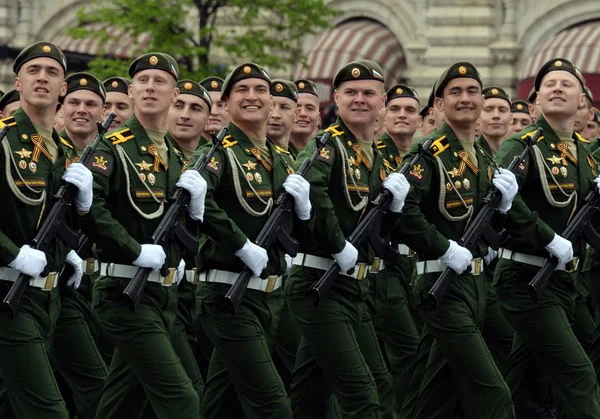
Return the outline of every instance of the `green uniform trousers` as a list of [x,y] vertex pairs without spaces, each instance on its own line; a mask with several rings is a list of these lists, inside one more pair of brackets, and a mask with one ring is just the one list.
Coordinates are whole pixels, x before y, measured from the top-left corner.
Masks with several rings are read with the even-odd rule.
[[433,273],[420,276],[417,282],[416,290],[419,300],[419,309],[426,327],[434,338],[416,405],[414,418],[423,419],[446,419],[454,415],[459,400],[467,419],[496,419],[515,418],[514,408],[510,397],[510,392],[484,341],[481,331],[483,326],[487,293],[484,274],[476,275],[469,274],[453,275],[441,306],[436,310],[427,302],[427,294],[439,274]]
[[202,282],[196,287],[197,307],[202,325],[214,346],[209,368],[204,397],[204,410],[207,418],[230,418],[237,402],[235,397],[236,393],[245,415],[249,419],[281,419],[292,418],[291,406],[282,381],[278,374],[271,355],[284,297],[282,289],[267,293],[250,289],[246,290],[242,304],[235,315],[223,298],[230,286],[226,284]]
[[275,340],[274,351],[273,356],[275,364],[287,390],[288,390],[291,382],[291,377],[294,370],[296,356],[302,335],[296,326],[286,301],[285,301],[282,309],[278,328]]
[[109,372],[109,376],[100,401],[96,418],[130,418],[144,409],[145,399],[131,395],[138,395],[140,386],[143,390],[151,408],[159,419],[178,417],[185,418],[201,418],[200,399],[179,357],[175,351],[171,338],[177,307],[177,286],[165,287],[155,283],[147,283],[138,313],[132,313],[126,303],[122,292],[129,280],[125,278],[102,277],[96,280],[94,287],[94,307],[101,325],[107,333],[115,346],[115,350]]
[[[377,340],[364,295],[352,295],[334,287],[318,308],[306,294],[311,285],[323,275],[324,271],[305,267],[293,266],[285,286],[286,299],[297,326],[303,335],[297,354],[290,392],[295,419],[314,418],[325,418],[329,403],[325,403],[331,391],[336,396],[341,418],[396,418],[393,408],[393,385]],[[357,281],[352,278],[340,275],[335,281]]]
[[[29,286],[22,300],[20,311],[15,319],[11,319],[8,313],[0,311],[0,375],[3,387],[6,389],[13,414],[18,419],[42,418],[47,419],[69,419],[69,414],[66,405],[61,396],[54,374],[50,359],[51,348],[55,325],[60,311],[60,301],[58,287],[49,293]],[[1,280],[0,285],[0,295],[3,299],[13,283]]]
[[427,367],[429,356],[434,341],[433,337],[426,327],[421,327],[421,330],[412,376],[408,377],[409,381],[408,389],[400,410],[400,418],[413,418],[417,401],[419,397],[420,390]]
[[543,372],[551,385],[558,404],[569,418],[586,419],[600,417],[600,392],[592,364],[571,328],[577,294],[573,275],[562,271],[555,272],[544,290],[539,302],[534,302],[528,288],[528,283],[538,271],[538,267],[501,259],[497,266],[494,280],[499,304],[506,318],[511,324],[519,337],[515,342],[509,362],[507,380],[512,390],[516,411],[519,417],[528,417],[530,407],[522,402],[528,400],[524,393],[531,391],[529,380],[525,375],[537,365]]
[[92,312],[91,302],[86,299],[86,295],[91,294],[91,284],[89,278],[84,277],[78,291],[64,283],[58,284],[61,298],[61,309],[56,325],[53,347],[53,358],[58,370],[68,385],[72,395],[78,418],[87,419],[94,418],[100,398],[108,373],[108,369],[103,360],[96,343],[96,320]]
[[397,404],[402,405],[414,370],[419,342],[419,333],[411,315],[409,306],[410,294],[409,285],[410,277],[406,278],[399,266],[391,266],[389,265],[383,270],[369,277],[372,302],[371,311],[374,327],[389,366],[389,370],[393,380],[394,391]]

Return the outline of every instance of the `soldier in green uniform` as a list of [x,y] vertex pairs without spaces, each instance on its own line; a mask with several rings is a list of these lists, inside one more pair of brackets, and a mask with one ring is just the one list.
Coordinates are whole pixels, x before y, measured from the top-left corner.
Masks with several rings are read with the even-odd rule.
[[[534,365],[540,368],[551,383],[557,403],[569,418],[600,418],[600,391],[592,364],[574,333],[571,324],[574,319],[574,303],[578,293],[576,273],[565,271],[565,264],[581,253],[580,243],[572,243],[559,236],[587,194],[597,173],[597,161],[590,155],[586,144],[581,136],[573,132],[574,116],[584,100],[583,90],[584,82],[580,72],[567,60],[558,57],[545,63],[534,78],[541,115],[527,132],[509,138],[501,147],[495,159],[502,165],[508,166],[515,155],[520,154],[525,146],[523,140],[539,127],[544,128],[544,136],[538,141],[528,159],[516,170],[520,191],[508,216],[505,226],[511,237],[500,252],[494,279],[498,301],[505,316],[516,332],[507,373],[507,381],[511,387],[517,416],[525,418],[542,412],[530,412],[533,407],[527,403],[532,387],[528,370]],[[548,256],[558,257],[559,265],[537,302],[532,299],[528,284]]]
[[202,137],[207,140],[211,138],[210,133],[218,133],[229,121],[229,114],[221,98],[221,92],[223,85],[223,79],[212,76],[206,78],[199,82],[200,85],[207,90],[211,99],[212,106],[211,107],[209,116]]
[[111,77],[103,81],[106,92],[106,99],[104,103],[104,108],[105,116],[112,112],[116,114],[116,116],[113,120],[109,129],[111,131],[121,126],[130,118],[133,113],[133,99],[129,97],[128,90],[131,83],[131,80],[121,77]]
[[[404,244],[396,241],[391,244],[398,252],[397,259],[386,265],[386,269],[370,276],[370,290],[373,302],[372,313],[374,327],[387,360],[393,380],[397,405],[402,406],[406,393],[410,391],[409,385],[414,368],[419,340],[420,330],[415,324],[410,308],[413,299],[411,289],[413,273],[416,275],[415,253]],[[386,115],[384,121],[386,133],[382,135],[376,145],[377,152],[382,158],[385,168],[390,172],[398,170],[402,165],[403,159],[409,152],[414,134],[422,122],[418,96],[412,87],[402,84],[396,84],[387,91],[386,100]]]
[[[53,353],[57,368],[71,390],[78,417],[85,418],[93,418],[108,374],[108,370],[96,343],[97,331],[97,322],[92,310],[92,281],[89,275],[94,275],[99,269],[90,247],[85,254],[78,255],[74,250],[70,251],[67,257],[76,274],[68,282],[59,282],[59,291],[61,298],[61,311],[57,322],[53,346]],[[97,121],[101,120],[105,95],[103,84],[89,73],[74,73],[65,79],[67,89],[61,110],[65,125],[65,130],[61,135],[61,146],[65,151],[67,165],[78,161],[85,147],[92,143],[97,134]]]
[[[383,268],[382,260],[376,258],[370,246],[358,249],[346,240],[355,228],[368,203],[382,191],[382,185],[391,191],[393,198],[388,214],[384,216],[382,231],[389,231],[396,221],[408,189],[406,179],[399,174],[386,175],[383,160],[375,148],[374,129],[375,121],[385,104],[385,96],[383,70],[373,61],[361,60],[348,63],[339,70],[333,82],[335,99],[340,115],[333,125],[324,130],[332,133],[332,138],[306,176],[311,184],[310,200],[315,210],[315,220],[310,225],[310,235],[301,245],[285,287],[287,303],[303,336],[298,350],[290,393],[295,418],[324,418],[326,408],[322,396],[333,392],[339,404],[342,418],[395,418],[393,407],[393,385],[377,340],[366,302],[369,291],[368,272],[375,273]],[[335,261],[342,269],[319,307],[315,307],[313,299],[305,294]],[[312,154],[316,143],[312,140],[298,157],[297,165]]]
[[[457,244],[468,223],[476,214],[492,183],[499,189],[502,195],[500,213],[507,213],[518,189],[514,175],[502,168],[492,177],[495,166],[490,156],[475,143],[475,127],[483,105],[481,77],[475,67],[467,62],[458,62],[449,67],[436,83],[434,107],[443,112],[445,123],[431,135],[434,139],[430,152],[412,167],[407,177],[412,185],[398,228],[400,236],[405,243],[418,252],[420,261],[417,265],[419,276],[415,289],[419,310],[426,326],[422,337],[424,341],[429,333],[434,339],[427,363],[413,417],[421,419],[447,418],[453,415],[459,400],[467,418],[515,418],[509,390],[491,356],[481,333],[485,314],[486,288],[482,259],[488,252],[488,247],[481,242],[471,251]],[[454,274],[441,305],[437,310],[428,303],[427,294],[445,267],[451,268]],[[497,213],[495,222],[499,222],[501,217]],[[412,153],[404,158],[410,160]]]
[[267,135],[268,139],[281,148],[289,152],[289,142],[292,127],[296,118],[298,91],[296,85],[291,81],[280,79],[273,79],[271,88],[274,106],[269,116],[267,127]]
[[534,121],[540,116],[541,112],[540,105],[537,97],[538,93],[534,85],[531,90],[528,96],[527,100],[529,104],[528,109],[529,107],[529,112],[531,116]]
[[[145,404],[142,398],[129,399],[130,394],[139,394],[140,386],[157,418],[173,417],[201,418],[200,399],[170,340],[177,311],[177,284],[184,274],[180,247],[176,241],[166,249],[146,242],[158,225],[165,210],[165,199],[171,195],[177,186],[187,189],[192,197],[187,211],[192,220],[202,221],[206,184],[196,170],[182,173],[185,158],[165,138],[169,106],[178,99],[178,66],[173,58],[164,53],[147,53],[134,60],[128,69],[132,81],[129,92],[134,101],[134,114],[121,128],[106,135],[96,151],[91,167],[94,177],[95,198],[90,212],[85,218],[84,231],[96,244],[96,251],[101,264],[100,276],[94,283],[93,305],[102,328],[107,332],[115,348],[107,382],[100,401],[96,418],[134,417]],[[139,268],[152,268],[137,313],[132,313],[122,294],[125,287]],[[159,270],[165,263],[169,268],[169,276],[163,277]]]
[[[21,272],[32,277],[23,297],[18,315],[13,320],[7,312],[0,313],[0,372],[14,415],[18,418],[68,418],[69,414],[59,391],[49,359],[55,326],[60,310],[59,292],[57,288],[57,272],[64,263],[67,248],[57,239],[47,255],[28,246],[52,205],[52,197],[58,188],[65,165],[65,158],[58,134],[52,128],[58,98],[66,93],[64,78],[67,60],[61,50],[49,42],[39,42],[24,48],[14,61],[15,87],[20,94],[20,108],[10,117],[2,120],[2,125],[8,125],[10,130],[0,149],[0,165],[4,174],[0,183],[2,202],[0,209],[0,294],[3,298]],[[77,185],[78,191],[75,197],[75,206],[79,215],[88,212],[92,201],[92,179],[90,171],[80,164],[73,164],[63,176],[66,181]],[[46,277],[39,277],[44,270],[49,272]]]
[[512,118],[508,130],[507,137],[517,133],[521,131],[533,123],[533,119],[529,113],[528,102],[521,100],[512,100],[511,103],[511,108]]
[[587,124],[586,129],[582,132],[582,136],[590,141],[590,149],[593,153],[600,145],[600,110],[593,108],[594,112],[593,117]]
[[12,116],[16,110],[20,107],[20,95],[18,91],[13,88],[3,95],[0,100],[0,117],[5,118]]
[[[274,201],[285,188],[295,199],[294,222],[305,224],[310,218],[309,184],[301,176],[293,174],[293,161],[289,152],[267,140],[267,123],[273,104],[271,93],[271,79],[264,69],[253,63],[245,63],[235,68],[224,81],[221,98],[230,115],[229,134],[211,160],[204,175],[209,185],[205,220],[201,230],[211,239],[200,249],[197,268],[206,267],[197,291],[197,304],[202,325],[215,348],[210,363],[204,398],[205,413],[208,418],[233,417],[226,410],[232,408],[231,391],[234,386],[246,418],[292,418],[292,411],[283,383],[274,366],[271,354],[284,298],[280,276],[285,272],[287,264],[283,252],[276,246],[266,250],[253,243],[267,220]],[[224,304],[223,298],[245,265],[254,272],[236,315]],[[269,278],[262,280],[260,274],[266,268]],[[199,155],[206,149],[202,148],[195,155]]]
[[421,110],[420,115],[422,119],[422,125],[420,131],[421,137],[427,137],[436,129],[435,124],[435,118],[430,113],[430,107],[427,103]]
[[[482,334],[497,366],[504,375],[506,370],[513,340],[513,329],[504,317],[499,307],[493,285],[494,272],[497,261],[497,251],[490,249],[484,259],[487,294],[484,324]],[[512,116],[511,112],[512,104],[510,98],[504,89],[496,86],[490,86],[483,89],[484,104],[478,121],[481,134],[476,143],[493,158],[507,135]]]
[[299,79],[294,82],[298,90],[297,113],[296,118],[292,127],[289,143],[289,150],[295,158],[305,147],[308,143],[317,133],[320,127],[319,98],[315,83],[306,79]]

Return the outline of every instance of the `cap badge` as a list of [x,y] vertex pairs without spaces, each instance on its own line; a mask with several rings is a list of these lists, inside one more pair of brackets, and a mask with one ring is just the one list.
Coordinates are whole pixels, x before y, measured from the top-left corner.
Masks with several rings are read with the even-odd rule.
[[213,80],[210,85],[213,88],[218,88],[218,82],[215,80]]
[[283,91],[283,87],[282,84],[278,83],[277,85],[276,83],[275,89],[277,92],[281,92]]
[[251,67],[249,66],[245,66],[243,67],[243,71],[246,75],[247,74],[251,73]]
[[185,85],[183,86],[185,90],[191,90],[192,88],[192,84],[191,82],[187,82],[183,84]]
[[401,95],[403,93],[403,89],[399,87],[396,89],[396,94]]
[[494,95],[498,95],[499,93],[498,89],[494,88],[491,90],[491,93]]
[[117,88],[118,87],[118,83],[116,80],[112,82],[111,85],[113,88]]
[[357,68],[353,68],[351,71],[351,73],[352,77],[357,78],[360,76],[360,70]]
[[523,109],[523,105],[521,104],[517,104],[517,108],[518,110],[522,110]]
[[46,53],[50,53],[52,50],[52,48],[48,45],[44,45],[42,48],[42,52]]
[[557,67],[562,67],[563,64],[562,61],[558,60],[556,62],[555,60],[554,66]]
[[87,86],[88,82],[86,78],[81,78],[79,82],[80,85],[83,86]]
[[305,86],[304,82],[299,82],[298,84],[298,88],[300,89],[304,89],[305,87]]
[[467,68],[464,66],[460,66],[458,69],[459,74],[462,75],[466,75],[467,73]]
[[149,63],[154,66],[158,64],[158,58],[155,56],[151,56],[149,59]]

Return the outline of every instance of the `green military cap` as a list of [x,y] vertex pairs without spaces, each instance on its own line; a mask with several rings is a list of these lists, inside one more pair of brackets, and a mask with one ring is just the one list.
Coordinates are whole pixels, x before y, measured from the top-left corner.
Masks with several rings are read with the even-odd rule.
[[593,105],[594,102],[593,95],[590,89],[586,86],[584,86],[583,91],[586,97]]
[[4,96],[5,92],[1,90],[0,91],[0,97]]
[[512,104],[512,102],[509,95],[507,94],[505,90],[499,87],[493,86],[483,88],[482,93],[485,99],[498,98],[507,101],[510,107]]
[[267,81],[271,86],[271,79],[268,73],[259,65],[252,63],[246,63],[237,67],[228,75],[223,84],[221,96],[221,100],[224,100],[228,97],[232,87],[236,82],[250,78],[258,78]]
[[297,103],[298,97],[298,90],[296,85],[292,82],[287,80],[279,79],[274,79],[271,83],[271,91],[273,96],[277,96],[284,97],[291,99]]
[[457,62],[449,67],[440,77],[436,83],[435,88],[435,97],[442,97],[443,91],[446,86],[451,80],[459,78],[470,78],[475,80],[483,87],[482,79],[480,74],[473,64],[466,62]]
[[94,76],[88,73],[80,72],[69,75],[65,80],[67,84],[67,90],[65,96],[61,98],[61,101],[68,95],[73,92],[79,90],[87,90],[97,94],[101,97],[104,102],[106,95],[106,91],[104,86],[101,81]]
[[128,95],[128,87],[131,83],[131,80],[121,77],[112,77],[102,81],[107,93],[110,92],[116,92],[123,93]]
[[333,81],[333,87],[337,89],[343,82],[357,80],[375,80],[384,82],[383,70],[376,62],[368,60],[356,60],[358,61],[353,61],[343,66],[337,73]]
[[402,97],[406,97],[414,99],[420,102],[417,92],[411,87],[407,85],[403,84],[396,84],[387,91],[386,106],[391,100]]
[[316,85],[313,81],[306,79],[299,79],[294,82],[298,89],[298,93],[307,93],[312,94],[318,97],[318,93],[317,90]]
[[176,80],[178,80],[179,74],[179,69],[177,63],[174,58],[167,54],[158,52],[151,52],[142,55],[133,61],[129,67],[128,72],[129,76],[132,77],[139,71],[150,69],[155,69],[162,70],[170,74]]
[[529,114],[528,104],[526,101],[520,100],[516,100],[512,102],[511,107],[511,112],[514,113],[524,113]]
[[0,99],[0,112],[3,111],[6,106],[12,103],[16,102],[20,100],[20,94],[17,90],[13,89],[5,93]]
[[199,82],[200,85],[209,92],[213,91],[217,92],[221,92],[224,80],[218,77],[214,76],[211,76],[206,78]]
[[534,105],[536,100],[537,94],[535,87],[532,87],[527,98],[527,100],[530,104]]
[[180,94],[189,94],[194,95],[204,100],[208,106],[209,112],[212,106],[212,102],[207,90],[198,83],[189,79],[185,79],[178,82],[177,86],[180,90]]
[[424,106],[420,112],[420,116],[423,118],[427,117],[429,114],[430,106],[426,105],[427,106]]
[[534,87],[536,91],[539,91],[542,79],[547,74],[553,71],[566,71],[574,75],[579,81],[582,87],[585,87],[585,81],[581,73],[578,68],[573,65],[570,61],[563,58],[553,58],[544,64],[539,70],[536,75],[534,79]]
[[13,64],[13,70],[16,75],[22,66],[22,65],[31,60],[36,58],[45,57],[51,58],[55,60],[60,64],[66,74],[67,68],[67,61],[65,55],[58,47],[51,43],[47,42],[37,42],[23,49],[16,58]]

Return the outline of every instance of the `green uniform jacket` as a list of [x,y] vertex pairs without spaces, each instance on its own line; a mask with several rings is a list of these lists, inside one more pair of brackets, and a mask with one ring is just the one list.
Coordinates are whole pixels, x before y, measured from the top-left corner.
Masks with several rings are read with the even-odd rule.
[[[581,206],[598,172],[596,160],[589,154],[587,143],[577,132],[573,134],[577,148],[577,166],[567,158],[562,158],[559,149],[560,139],[541,115],[536,121],[525,130],[509,138],[504,142],[495,158],[501,166],[507,167],[515,156],[521,154],[525,147],[524,139],[534,133],[537,128],[542,127],[545,132],[536,145],[542,155],[544,165],[542,175],[532,152],[515,173],[520,188],[509,212],[505,226],[510,236],[505,247],[515,251],[547,257],[549,253],[543,248],[551,242],[555,234],[561,234],[575,210]],[[550,204],[542,186],[541,179],[547,182],[550,195],[557,201],[563,202],[567,200],[560,187],[567,195],[577,191],[577,200],[561,208]],[[573,243],[575,255],[580,251],[576,243]]]
[[590,140],[590,152],[593,153],[600,148],[600,137],[597,137],[597,138]]
[[[333,254],[341,252],[344,248],[346,238],[354,231],[362,216],[369,208],[368,204],[381,192],[382,182],[386,176],[382,158],[373,144],[374,161],[372,167],[368,168],[364,161],[356,155],[360,147],[354,135],[347,128],[340,117],[324,131],[331,131],[332,136],[305,177],[311,183],[310,198],[314,211],[314,219],[309,225],[311,235],[299,245],[302,252],[331,259]],[[376,255],[369,245],[359,249],[358,261],[371,263]],[[297,158],[296,165],[300,166],[305,158],[310,158],[314,151],[316,143],[313,138]],[[382,231],[390,231],[397,222],[397,215],[390,212],[383,217]],[[361,209],[355,209],[362,199],[367,199],[367,205]],[[355,210],[350,206],[349,199]],[[348,156],[343,159],[343,154]]]
[[[197,265],[199,269],[217,269],[240,273],[245,264],[234,253],[243,247],[247,239],[254,241],[268,219],[270,212],[260,215],[266,208],[265,202],[271,199],[275,201],[283,189],[282,185],[288,175],[293,172],[293,160],[289,152],[266,141],[271,153],[272,163],[265,167],[253,153],[258,151],[248,137],[234,123],[228,123],[229,134],[216,151],[203,174],[208,184],[204,221],[200,228],[211,240],[205,240],[199,254]],[[268,250],[269,261],[267,268],[270,275],[280,275],[285,271],[286,265],[283,252],[275,245]],[[201,154],[208,152],[211,146],[207,144],[196,152],[190,163],[192,165]],[[287,231],[291,231],[293,221],[291,216],[285,226]],[[255,215],[251,215],[248,211],[255,211]],[[243,207],[247,205],[248,210]]]
[[483,135],[480,135],[476,142],[489,156],[493,158],[494,154],[489,144]]
[[[52,138],[59,146],[59,151],[55,164],[35,146],[34,141],[42,141],[29,118],[20,107],[12,116],[1,121],[9,125],[10,129],[0,148],[0,168],[2,175],[0,179],[0,194],[1,198],[0,213],[0,266],[8,266],[17,256],[21,246],[32,242],[39,227],[52,206],[54,194],[60,185],[61,177],[65,169],[65,158],[59,135],[53,130]],[[47,256],[50,271],[58,271],[63,264],[66,253],[66,246],[59,240],[51,248],[51,252]],[[27,205],[12,191],[16,189],[30,199],[37,199],[41,197],[41,191],[46,191],[45,199],[37,205]],[[11,182],[6,175],[6,167],[10,166]],[[44,152],[48,152],[42,144]]]
[[[440,258],[449,248],[449,239],[456,241],[463,235],[469,221],[474,218],[482,205],[482,200],[489,190],[495,164],[488,154],[475,144],[478,163],[475,174],[473,163],[467,164],[460,156],[466,156],[466,152],[450,127],[445,123],[429,136],[435,139],[429,153],[425,154],[410,170],[407,177],[412,186],[406,199],[400,221],[400,239],[419,254],[422,261]],[[487,246],[482,242],[472,251],[473,257],[484,257],[488,251]],[[418,150],[418,144],[414,144],[409,154],[405,157],[405,161],[411,161]],[[493,221],[495,228],[501,223],[503,217],[496,215]],[[473,214],[469,216],[463,202],[473,207]],[[441,169],[436,159],[443,165]],[[449,219],[451,216],[462,219]]]
[[[110,262],[130,265],[140,254],[142,244],[148,242],[163,216],[147,219],[148,214],[155,213],[160,207],[152,195],[161,203],[176,190],[175,184],[179,178],[184,166],[183,155],[168,142],[169,155],[167,171],[151,153],[153,144],[134,114],[123,126],[107,134],[99,144],[90,167],[94,176],[94,200],[89,214],[85,217],[84,232],[95,242],[99,260],[106,263]],[[168,267],[177,267],[181,258],[180,249],[176,241],[166,249]],[[146,216],[139,215],[138,210],[142,211]],[[121,156],[120,149],[127,156]]]

